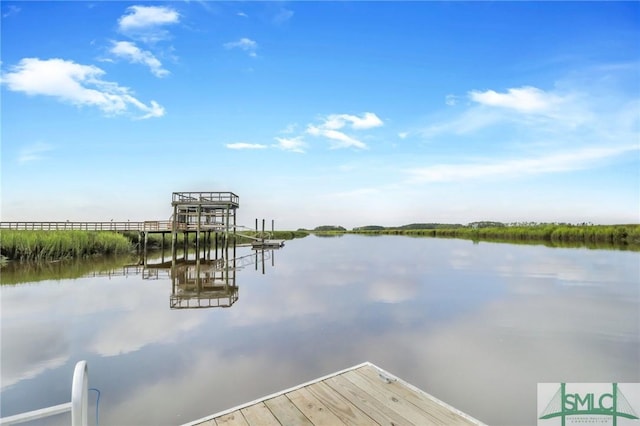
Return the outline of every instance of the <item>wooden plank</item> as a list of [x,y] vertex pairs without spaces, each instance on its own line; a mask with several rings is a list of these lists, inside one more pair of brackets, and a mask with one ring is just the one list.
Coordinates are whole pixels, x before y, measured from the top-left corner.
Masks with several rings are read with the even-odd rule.
[[309,420],[313,424],[317,426],[327,426],[340,425],[345,424],[332,412],[306,388],[302,388],[286,394],[289,399]]
[[390,425],[388,426],[409,424],[410,422],[393,410],[373,398],[363,390],[342,376],[337,376],[326,380],[323,382],[340,394],[351,403],[376,422],[381,425]]
[[471,425],[475,423],[462,416],[453,408],[441,402],[436,398],[421,392],[417,392],[402,383],[395,380],[388,383],[384,382],[380,377],[380,371],[374,367],[370,366],[365,366],[357,370],[357,373],[365,377],[371,382],[379,382],[383,383],[385,387],[397,395],[398,398],[405,400],[422,410],[425,414],[444,424],[458,424]]
[[380,403],[385,405],[409,421],[409,423],[420,425],[444,425],[446,424],[433,417],[425,414],[424,412],[412,404],[399,397],[384,385],[387,384],[382,379],[378,379],[378,383],[369,381],[366,377],[356,371],[350,371],[342,376],[349,380]]
[[307,425],[312,426],[312,424],[306,416],[284,395],[281,395],[265,401],[264,403],[283,426]]
[[202,425],[212,426],[221,424],[250,426],[255,425],[293,425],[378,425],[469,425],[482,423],[406,382],[369,363],[363,364],[310,381],[202,419],[188,424],[189,426]]
[[239,411],[235,411],[233,412],[215,419],[216,425],[221,426],[250,426],[245,420],[241,412]]
[[252,426],[272,426],[280,426],[280,423],[266,405],[262,402],[253,405],[245,408],[241,410],[242,413],[246,421]]
[[307,389],[330,410],[346,425],[379,425],[372,418],[367,415],[355,405],[338,393],[326,383],[322,382],[310,385]]

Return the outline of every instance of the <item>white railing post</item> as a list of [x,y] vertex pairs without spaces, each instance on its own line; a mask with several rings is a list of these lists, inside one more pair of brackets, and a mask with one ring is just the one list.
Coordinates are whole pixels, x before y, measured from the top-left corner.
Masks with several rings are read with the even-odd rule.
[[81,361],[76,364],[72,383],[71,402],[18,414],[8,417],[0,418],[0,425],[12,425],[49,417],[55,415],[71,412],[71,426],[88,426],[88,369],[86,361]]
[[73,377],[71,400],[71,408],[72,426],[88,426],[88,369],[86,361],[79,361],[76,365]]

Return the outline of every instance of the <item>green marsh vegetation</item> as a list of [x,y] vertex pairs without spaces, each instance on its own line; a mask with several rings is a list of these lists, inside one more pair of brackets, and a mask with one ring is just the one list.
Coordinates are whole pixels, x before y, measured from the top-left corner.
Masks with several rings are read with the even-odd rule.
[[[4,230],[0,231],[0,267],[9,260],[22,261],[48,261],[83,258],[99,255],[115,255],[133,252],[141,246],[140,236],[138,232],[82,231],[61,230],[53,231]],[[276,231],[269,237],[276,239],[290,239],[303,237],[309,234],[303,231]],[[147,248],[153,250],[163,246],[162,234],[149,234],[147,241]],[[253,241],[238,234],[229,233],[230,244],[235,241],[239,244]],[[171,247],[172,234],[166,234],[164,240],[164,249]],[[177,243],[180,248],[184,244],[185,235],[180,232],[177,236]],[[195,234],[189,234],[187,242],[188,247],[195,245]],[[218,243],[222,244],[224,234],[217,233]],[[214,245],[213,236],[217,234],[212,234],[211,244]]]
[[31,231],[1,230],[0,235],[0,254],[10,260],[29,261],[54,260],[70,258],[80,258],[100,254],[118,254],[127,253],[132,250],[132,242],[123,235],[118,233],[105,231]]
[[536,243],[541,243],[554,246],[569,246],[576,247],[581,246],[597,248],[612,248],[636,250],[640,250],[640,224],[610,225],[577,224],[555,223],[521,223],[505,224],[498,222],[476,222],[467,225],[427,223],[406,225],[399,227],[384,227],[373,225],[360,227],[346,232],[367,235],[394,235],[423,236],[468,239],[482,241]]

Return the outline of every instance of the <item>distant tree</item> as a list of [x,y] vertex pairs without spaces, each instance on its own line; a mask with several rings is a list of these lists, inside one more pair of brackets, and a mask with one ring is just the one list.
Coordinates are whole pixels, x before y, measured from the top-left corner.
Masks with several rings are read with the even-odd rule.
[[460,224],[452,224],[430,223],[412,223],[414,224],[403,225],[395,229],[408,230],[434,229],[454,229],[464,227]]
[[384,230],[385,228],[386,227],[375,225],[369,225],[365,226],[353,228],[354,231],[365,231],[380,230]]
[[508,226],[501,222],[489,221],[479,221],[477,222],[473,222],[468,224],[467,226],[471,228],[477,229],[478,228],[495,228]]
[[346,232],[346,228],[342,227],[343,226],[325,225],[321,225],[323,226],[318,226],[314,228],[314,231],[326,232],[327,231],[335,231]]

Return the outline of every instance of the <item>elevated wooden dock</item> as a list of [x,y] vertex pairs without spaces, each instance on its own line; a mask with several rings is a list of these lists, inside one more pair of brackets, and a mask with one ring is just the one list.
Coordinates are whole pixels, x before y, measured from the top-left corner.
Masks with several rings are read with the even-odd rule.
[[371,363],[367,362],[294,387],[184,425],[193,426],[241,425],[246,426],[261,425],[423,425],[482,425],[483,423],[443,402]]

